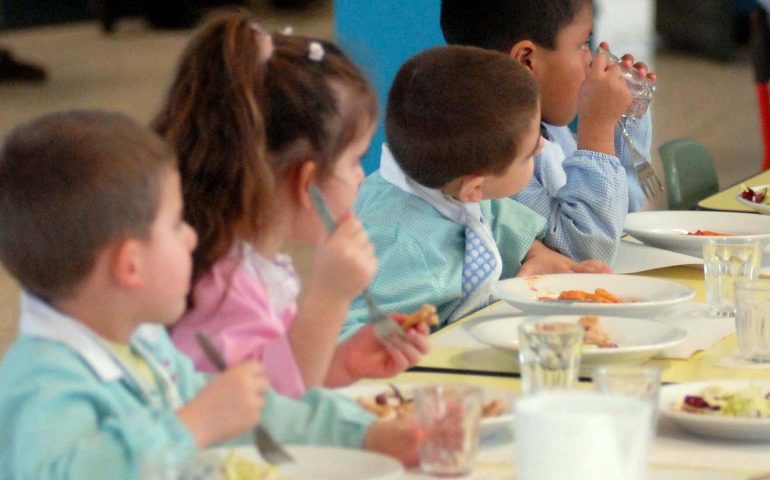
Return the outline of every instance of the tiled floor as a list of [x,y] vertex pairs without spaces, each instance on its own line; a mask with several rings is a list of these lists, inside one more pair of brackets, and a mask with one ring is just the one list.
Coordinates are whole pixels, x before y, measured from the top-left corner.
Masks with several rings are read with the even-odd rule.
[[[95,22],[0,33],[0,45],[11,48],[18,56],[37,61],[47,66],[51,79],[48,83],[38,86],[0,84],[0,139],[15,124],[47,111],[77,107],[113,109],[125,112],[144,122],[149,121],[163,96],[178,57],[189,36],[190,32],[163,32],[146,29],[139,21],[123,21],[114,35],[103,36]],[[746,58],[723,64],[675,53],[656,51],[653,30],[652,0],[600,0],[595,38],[609,41],[613,50],[619,53],[632,52],[640,59],[646,60],[659,77],[657,94],[653,103],[654,147],[670,139],[686,136],[697,138],[706,144],[716,157],[721,184],[727,186],[757,171],[762,154],[751,69]],[[254,1],[256,12],[270,28],[278,29],[290,23],[296,31],[324,37],[332,36],[331,0],[321,0],[306,11],[290,13],[271,10],[261,1]],[[15,333],[18,287],[0,270],[0,353]]]

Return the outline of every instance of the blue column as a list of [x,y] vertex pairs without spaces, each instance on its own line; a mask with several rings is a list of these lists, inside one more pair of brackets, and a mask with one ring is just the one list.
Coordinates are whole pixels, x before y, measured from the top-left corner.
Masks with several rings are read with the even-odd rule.
[[440,0],[335,0],[334,19],[338,43],[364,71],[373,83],[379,96],[381,108],[380,120],[369,151],[362,161],[365,171],[370,173],[379,167],[380,146],[385,140],[383,121],[388,90],[399,67],[410,57],[422,50],[445,43],[439,26],[440,8]]

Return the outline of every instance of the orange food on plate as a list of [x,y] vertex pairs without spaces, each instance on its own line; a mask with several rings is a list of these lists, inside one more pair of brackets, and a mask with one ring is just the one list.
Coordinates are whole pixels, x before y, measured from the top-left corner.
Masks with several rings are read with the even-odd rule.
[[619,346],[614,342],[613,342],[608,332],[602,329],[599,324],[599,316],[587,315],[579,318],[578,324],[584,328],[585,332],[583,341],[584,345],[592,345],[601,348],[616,348]]
[[699,229],[694,232],[688,232],[687,235],[690,236],[733,236],[730,234],[713,231],[707,230],[701,230]]
[[598,287],[593,293],[577,290],[566,290],[561,292],[557,298],[557,300],[567,300],[598,303],[622,303],[622,300],[613,294],[606,290]]
[[410,314],[396,313],[390,315],[398,322],[404,330],[408,330],[421,322],[425,323],[429,326],[433,326],[439,324],[439,319],[437,315],[435,306],[427,304],[424,304],[419,310]]

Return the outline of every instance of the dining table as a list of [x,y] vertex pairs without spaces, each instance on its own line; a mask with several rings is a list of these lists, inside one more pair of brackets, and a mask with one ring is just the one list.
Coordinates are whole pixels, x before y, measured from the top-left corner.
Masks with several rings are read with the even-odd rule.
[[[479,341],[471,333],[473,326],[488,320],[524,314],[504,301],[498,301],[431,334],[431,350],[417,366],[389,381],[395,385],[449,384],[470,384],[505,395],[521,395],[521,385],[515,352],[494,348]],[[754,442],[702,437],[685,431],[669,419],[661,415],[648,458],[648,480],[728,479],[737,480],[759,479],[770,472],[770,442]],[[701,314],[681,321],[690,322],[690,331],[697,333],[699,321],[708,324],[713,336],[701,338],[701,344],[673,355],[661,354],[644,362],[661,370],[661,380],[664,385],[685,382],[726,379],[770,380],[770,365],[754,368],[744,363],[727,361],[738,355],[733,318],[709,318],[705,305],[704,275],[702,266],[676,265],[633,274],[679,282],[692,288],[696,294],[689,308],[701,309]],[[511,422],[504,427],[482,435],[473,470],[467,479],[516,479],[516,440]],[[590,369],[580,371],[578,389],[592,389]],[[410,469],[403,478],[424,479],[433,478],[416,469]],[[369,380],[358,383],[387,385],[384,381]]]
[[770,184],[770,170],[766,170],[749,177],[736,184],[705,198],[697,203],[697,207],[702,210],[739,212],[754,213],[755,211],[749,207],[739,203],[736,198],[743,189],[742,185],[750,186],[765,185]]

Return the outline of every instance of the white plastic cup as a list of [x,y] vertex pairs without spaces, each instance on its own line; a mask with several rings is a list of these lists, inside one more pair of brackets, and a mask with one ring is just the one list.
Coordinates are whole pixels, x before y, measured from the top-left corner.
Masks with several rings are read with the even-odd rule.
[[515,405],[515,424],[517,480],[641,480],[646,478],[647,455],[651,436],[651,420],[652,410],[649,404],[642,400],[621,395],[603,394],[598,392],[573,390],[544,392],[521,398]]

